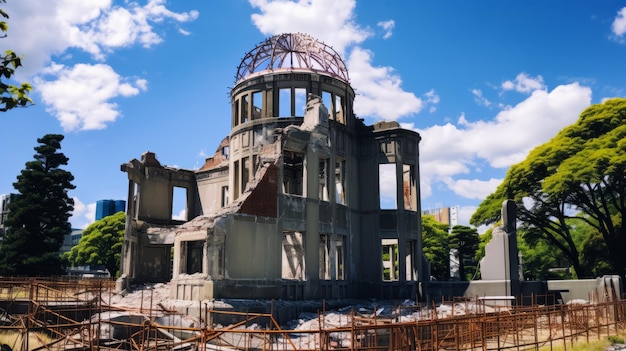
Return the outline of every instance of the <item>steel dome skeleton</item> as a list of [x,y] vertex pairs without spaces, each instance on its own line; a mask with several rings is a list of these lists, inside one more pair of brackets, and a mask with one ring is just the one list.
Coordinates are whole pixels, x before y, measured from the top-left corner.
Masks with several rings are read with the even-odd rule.
[[237,83],[254,74],[265,71],[273,71],[285,69],[304,69],[323,72],[343,81],[349,83],[348,71],[344,62],[338,53],[331,47],[303,33],[288,33],[271,37],[261,43],[245,55],[238,67],[236,77]]

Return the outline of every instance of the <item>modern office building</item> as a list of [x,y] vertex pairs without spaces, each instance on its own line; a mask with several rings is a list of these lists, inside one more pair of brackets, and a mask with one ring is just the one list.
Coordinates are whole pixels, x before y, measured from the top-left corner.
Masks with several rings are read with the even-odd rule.
[[125,213],[126,205],[126,200],[108,200],[101,200],[97,201],[96,205],[96,209],[95,220],[99,220],[103,218],[114,214],[121,211]]
[[[231,121],[231,132],[220,142],[214,155],[197,171],[162,165],[154,153],[149,152],[120,166],[129,178],[127,220],[118,285],[120,290],[135,282],[171,282],[171,297],[176,299],[247,298],[318,299],[381,297],[386,298],[416,298],[421,282],[429,280],[428,264],[422,254],[419,176],[419,133],[399,127],[398,122],[379,122],[368,126],[352,112],[355,96],[343,59],[330,47],[306,34],[279,34],[262,42],[243,57],[235,74],[235,84],[230,93],[232,112],[227,118]],[[175,219],[173,204],[175,196],[183,196],[187,218]],[[392,206],[381,206],[391,200]]]

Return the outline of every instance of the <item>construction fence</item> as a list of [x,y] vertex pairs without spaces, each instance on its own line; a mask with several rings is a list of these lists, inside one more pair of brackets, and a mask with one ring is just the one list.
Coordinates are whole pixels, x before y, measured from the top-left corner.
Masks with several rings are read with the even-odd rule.
[[[550,301],[549,296],[527,296],[504,301],[484,299],[460,299],[428,305],[395,305],[391,312],[366,314],[353,310],[342,311],[320,311],[315,318],[308,319],[294,328],[286,328],[277,323],[272,313],[252,313],[218,310],[207,307],[196,316],[183,315],[146,295],[136,307],[119,307],[109,302],[114,292],[114,282],[107,280],[3,280],[0,284],[0,344],[5,344],[12,350],[313,350],[424,350],[536,350],[542,347],[570,350],[575,343],[591,341],[620,334],[626,329],[626,300],[568,304],[541,304],[536,301]],[[222,325],[212,322],[226,315],[238,321],[228,325]],[[517,301],[531,302],[526,305],[518,305]]]

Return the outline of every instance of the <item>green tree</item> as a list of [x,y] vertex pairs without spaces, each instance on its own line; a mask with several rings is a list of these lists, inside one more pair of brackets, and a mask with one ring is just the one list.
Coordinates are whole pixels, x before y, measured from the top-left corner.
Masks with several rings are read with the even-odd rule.
[[479,236],[479,242],[478,249],[475,256],[475,261],[478,262],[485,256],[485,248],[492,238],[492,236],[493,228],[489,228],[489,229],[485,231],[486,232]]
[[[477,229],[471,227],[460,225],[456,225],[452,227],[449,239],[449,247],[456,250],[459,262],[459,274],[460,280],[469,280],[473,276],[476,270],[475,259],[476,254],[479,248],[480,238]],[[469,266],[465,265],[470,262],[473,263]]]
[[121,211],[113,215],[105,217],[93,223],[85,229],[79,243],[68,252],[64,253],[64,258],[68,260],[73,266],[86,265],[103,265],[108,269],[112,276],[116,276],[120,263],[121,251],[125,228],[125,221],[126,217],[124,212]]
[[626,211],[626,99],[618,98],[591,106],[582,112],[577,122],[561,130],[553,139],[531,151],[525,160],[511,167],[501,185],[481,203],[471,220],[474,225],[495,223],[500,217],[500,205],[504,199],[511,198],[516,202],[518,219],[529,235],[545,241],[554,249],[561,250],[579,278],[593,276],[593,268],[581,260],[580,248],[577,244],[573,226],[584,222],[599,233],[608,250],[608,259],[611,263],[614,273],[624,276],[626,272],[626,256],[621,252],[626,243],[626,235],[622,221]]
[[616,271],[609,260],[609,250],[600,233],[594,230],[590,232],[583,243],[582,243],[581,258],[582,263],[592,268],[591,271],[594,276],[600,276],[614,272]]
[[518,232],[518,248],[521,255],[524,278],[530,280],[565,279],[572,278],[569,269],[570,265],[568,261],[561,251],[552,249],[546,241],[538,237],[529,236],[525,230],[521,229]]
[[450,275],[450,253],[448,232],[449,226],[445,224],[436,221],[434,216],[430,215],[422,215],[422,235],[423,251],[431,266],[431,276],[436,278],[438,280],[448,280]]
[[68,164],[68,158],[59,151],[64,135],[49,134],[36,140],[42,145],[35,147],[36,153],[33,161],[27,162],[13,186],[19,193],[8,205],[9,212],[6,223],[8,229],[0,250],[0,274],[9,275],[42,276],[57,275],[63,273],[59,252],[65,235],[71,232],[71,226],[68,220],[73,210],[73,201],[68,195],[68,191],[76,187],[71,183],[74,179],[73,174],[59,167]]
[[[487,230],[481,235],[479,235],[479,239],[478,248],[475,255],[475,262],[481,263],[480,262],[485,255],[485,248],[486,246],[492,238],[492,236],[493,228],[491,228]],[[480,266],[478,266],[476,274],[475,279],[480,279],[481,277]]]
[[[26,83],[22,83],[18,86],[4,82],[10,80],[17,68],[21,66],[21,57],[20,57],[10,50],[5,50],[4,55],[0,55],[0,112],[5,112],[16,107],[25,106],[32,104],[32,100],[29,98],[28,94],[32,88],[30,84]],[[0,23],[1,38],[6,37],[5,33],[8,29],[8,24],[3,19]],[[7,19],[9,18],[8,14],[0,7],[0,18]],[[6,0],[0,0],[0,4],[6,3]]]

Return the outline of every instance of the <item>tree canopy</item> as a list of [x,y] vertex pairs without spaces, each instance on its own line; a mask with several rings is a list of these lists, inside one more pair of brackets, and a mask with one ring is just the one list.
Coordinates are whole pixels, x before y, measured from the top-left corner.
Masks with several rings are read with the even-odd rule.
[[125,228],[125,221],[126,217],[124,212],[121,211],[113,215],[105,217],[89,225],[84,231],[79,243],[63,256],[74,266],[85,265],[104,265],[114,277],[119,269],[122,246]]
[[468,226],[456,225],[452,227],[449,238],[449,247],[455,250],[459,261],[459,276],[460,280],[471,280],[471,278],[475,273],[476,270],[475,259],[476,254],[479,248],[480,239],[477,229]]
[[[32,88],[30,84],[26,83],[22,83],[19,85],[9,84],[8,82],[14,74],[16,69],[21,66],[21,57],[10,50],[5,50],[3,55],[0,55],[0,112],[5,112],[14,108],[26,106],[33,103],[28,94]],[[0,7],[0,31],[3,33],[0,38],[4,38],[8,29],[8,24],[3,20],[9,18],[8,14]],[[6,0],[0,0],[0,4],[6,3]]]
[[35,147],[36,153],[33,161],[28,161],[13,186],[19,192],[8,205],[7,228],[6,235],[0,247],[0,275],[46,276],[63,274],[59,252],[65,235],[71,233],[71,226],[68,221],[73,209],[73,201],[68,195],[68,191],[75,188],[72,183],[74,176],[60,167],[68,164],[68,158],[58,151],[65,136],[56,134],[48,134],[36,140],[42,145]]
[[543,240],[552,247],[561,251],[574,269],[579,278],[593,276],[594,272],[589,260],[581,259],[581,249],[577,243],[574,227],[584,223],[596,232],[594,240],[600,238],[606,246],[612,273],[624,275],[626,271],[626,257],[622,251],[626,243],[626,235],[622,222],[626,209],[626,99],[618,97],[589,107],[582,112],[577,122],[561,130],[553,139],[531,151],[525,160],[511,167],[501,185],[481,203],[471,219],[473,225],[491,224],[499,220],[501,202],[508,198],[516,201],[518,220],[528,237]]
[[423,251],[425,256],[429,262],[431,267],[431,276],[439,280],[448,280],[450,276],[450,251],[448,239],[448,232],[449,226],[445,224],[436,221],[434,216],[430,215],[422,215],[422,235]]

